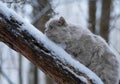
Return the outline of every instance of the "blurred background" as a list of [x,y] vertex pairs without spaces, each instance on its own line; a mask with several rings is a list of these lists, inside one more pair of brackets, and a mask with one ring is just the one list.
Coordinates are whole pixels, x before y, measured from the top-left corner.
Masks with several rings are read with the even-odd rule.
[[[70,23],[81,26],[84,28],[89,28],[94,34],[101,35],[108,43],[113,50],[116,54],[119,60],[120,54],[120,0],[0,0],[1,1],[7,5],[10,8],[16,11],[18,13],[17,14],[21,15],[24,19],[25,20],[29,22],[39,29],[40,31],[44,32],[45,28],[45,23],[51,18],[57,18],[61,16],[63,16],[69,24]],[[0,42],[0,84],[56,84],[52,79],[47,76],[39,69],[32,64],[25,58],[19,53],[16,52],[5,45],[4,43]]]

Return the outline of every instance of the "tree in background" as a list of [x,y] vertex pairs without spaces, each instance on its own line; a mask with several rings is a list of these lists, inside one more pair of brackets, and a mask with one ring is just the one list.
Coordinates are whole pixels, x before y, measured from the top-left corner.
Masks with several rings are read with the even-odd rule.
[[95,33],[96,27],[96,4],[97,0],[89,0],[89,28],[91,31],[91,32]]
[[110,22],[110,18],[111,8],[112,0],[102,0],[102,10],[100,24],[100,34],[108,43],[109,39],[109,32]]
[[[109,32],[110,22],[110,18],[111,10],[112,0],[101,0],[102,8],[101,7],[101,12],[100,25],[97,25],[101,27],[99,27],[100,29],[99,28],[100,31],[99,32],[102,37],[108,42],[109,40]],[[96,7],[97,0],[89,0],[89,22],[90,26],[89,24],[89,29],[94,33],[96,33],[96,13],[97,5]],[[100,12],[100,9],[99,10]]]

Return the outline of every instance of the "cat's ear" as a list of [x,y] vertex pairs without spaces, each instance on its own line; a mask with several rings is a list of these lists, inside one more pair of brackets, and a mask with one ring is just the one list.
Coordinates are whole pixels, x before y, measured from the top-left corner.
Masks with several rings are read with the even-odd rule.
[[65,25],[66,23],[65,19],[61,16],[58,21],[58,23],[61,27],[61,25]]

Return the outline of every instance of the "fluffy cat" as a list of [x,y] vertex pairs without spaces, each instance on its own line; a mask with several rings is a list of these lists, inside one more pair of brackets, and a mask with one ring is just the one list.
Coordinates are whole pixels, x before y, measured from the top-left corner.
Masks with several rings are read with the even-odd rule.
[[58,19],[51,20],[48,22],[46,28],[45,33],[48,37],[50,39],[56,43],[56,44],[60,45],[70,54],[81,63],[83,64],[98,75],[102,80],[104,83],[105,84],[118,84],[119,82],[119,63],[116,57],[109,47],[108,45],[101,37],[94,34],[87,29],[78,26],[70,25],[72,24],[67,24],[64,18],[62,17],[61,17],[57,20]]

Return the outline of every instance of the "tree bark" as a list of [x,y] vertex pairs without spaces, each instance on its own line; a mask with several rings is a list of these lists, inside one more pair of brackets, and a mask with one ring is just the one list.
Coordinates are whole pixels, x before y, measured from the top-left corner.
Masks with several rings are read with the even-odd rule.
[[109,35],[109,30],[110,16],[111,8],[112,0],[102,0],[102,11],[100,25],[100,34],[108,43]]
[[96,0],[91,1],[93,0],[89,0],[89,28],[91,31],[91,32],[95,33],[96,27]]
[[[49,1],[51,0],[38,0],[39,4],[41,5],[42,5],[40,9],[42,10],[35,16],[35,20],[33,21],[33,25],[39,29],[40,31],[44,32],[45,28],[45,24],[52,16],[53,11],[51,5]],[[41,4],[41,3],[42,3],[43,4]]]
[[46,84],[57,84],[53,81],[55,80],[53,80],[48,76],[46,74]]
[[[46,48],[44,43],[41,42],[43,41],[38,41],[38,39],[29,32],[28,28],[23,28],[26,27],[32,27],[34,30],[34,27],[29,24],[22,21],[22,19],[8,9],[0,4],[0,40],[7,44],[10,47],[15,50],[19,52],[32,62],[32,63],[38,67],[44,72],[47,74],[53,79],[57,82],[61,84],[103,84],[103,83],[99,81],[100,82],[96,81],[99,79],[98,77],[94,75],[96,77],[92,77],[86,73],[81,71],[77,68],[71,64],[66,62],[69,62],[65,59],[64,58],[65,62],[64,63],[63,60],[56,56],[58,54],[54,52],[51,50]],[[86,68],[85,67],[85,71],[88,70],[89,72],[90,73],[94,73]],[[84,80],[85,80],[89,83],[86,83]],[[30,26],[25,26],[26,24]],[[85,79],[83,80],[81,78],[81,77]],[[81,68],[80,66],[79,68]]]

